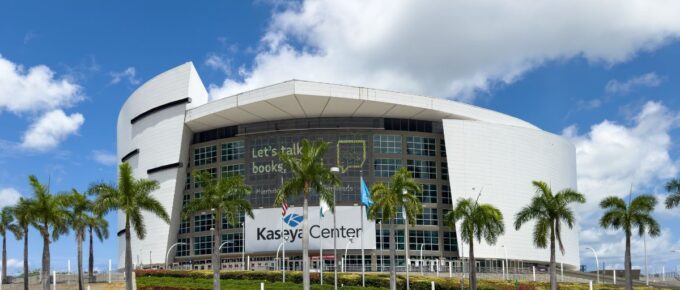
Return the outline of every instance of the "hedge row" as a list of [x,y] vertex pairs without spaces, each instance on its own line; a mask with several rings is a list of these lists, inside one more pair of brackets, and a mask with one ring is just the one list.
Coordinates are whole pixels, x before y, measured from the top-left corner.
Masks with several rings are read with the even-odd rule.
[[[460,290],[460,280],[456,278],[451,279],[445,278],[414,276],[410,276],[410,289],[415,290],[431,290],[431,281],[434,281],[437,290]],[[170,277],[204,279],[212,279],[213,271],[199,270],[136,270],[137,277]],[[282,281],[282,273],[279,271],[224,271],[220,273],[220,279],[251,280],[274,282]],[[372,273],[365,276],[366,286],[380,288],[389,288],[389,274],[385,273],[377,274]],[[478,282],[478,289],[496,290],[499,289],[516,289],[517,285],[513,283],[504,281],[488,281],[484,280]],[[338,273],[338,283],[345,286],[361,286],[361,275],[357,273]],[[302,272],[296,271],[286,271],[286,282],[302,283]],[[525,290],[540,289],[544,289],[544,285],[531,283],[520,283],[519,288]],[[399,289],[405,289],[405,277],[398,274],[397,285]],[[312,284],[317,284],[320,280],[320,273],[310,273],[310,279]],[[325,273],[324,278],[324,283],[329,285],[333,283],[334,278],[332,273]]]

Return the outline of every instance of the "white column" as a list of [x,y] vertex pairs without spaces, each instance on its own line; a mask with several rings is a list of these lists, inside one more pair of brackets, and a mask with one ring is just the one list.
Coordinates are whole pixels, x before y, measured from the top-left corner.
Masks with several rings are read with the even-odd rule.
[[112,281],[111,277],[112,269],[111,259],[109,259],[108,262],[108,283],[110,284]]
[[564,280],[563,263],[563,262],[560,262],[561,279],[561,282],[565,281]]
[[431,281],[431,290],[435,290],[435,282],[433,281]]
[[613,282],[615,285],[617,281],[615,280],[617,280],[616,277],[616,270],[614,267],[613,272]]
[[56,290],[56,281],[57,283],[56,271],[53,271],[53,289]]
[[452,278],[452,271],[453,265],[453,261],[449,261],[448,264],[449,262],[449,278]]
[[589,290],[593,290],[593,284],[591,279],[589,282]]
[[536,270],[535,266],[532,266],[533,278],[534,283],[536,280]]
[[67,273],[70,274],[71,274],[71,262],[69,258],[67,261]]
[[264,286],[264,282],[261,282],[260,286],[260,290],[264,290],[265,289]]

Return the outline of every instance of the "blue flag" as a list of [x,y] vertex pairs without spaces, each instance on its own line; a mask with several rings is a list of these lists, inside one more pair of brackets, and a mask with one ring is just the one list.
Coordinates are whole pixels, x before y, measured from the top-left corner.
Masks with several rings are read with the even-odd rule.
[[366,206],[366,207],[370,207],[373,203],[372,199],[371,201],[370,193],[366,184],[362,176],[360,180],[361,194],[361,200],[362,204]]

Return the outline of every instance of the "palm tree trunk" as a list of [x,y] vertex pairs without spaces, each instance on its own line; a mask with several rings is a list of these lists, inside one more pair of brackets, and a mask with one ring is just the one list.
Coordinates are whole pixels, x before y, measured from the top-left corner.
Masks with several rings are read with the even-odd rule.
[[84,288],[83,262],[82,255],[82,248],[83,236],[84,232],[80,229],[76,230],[77,248],[77,256],[78,262],[77,260],[78,268],[78,288],[79,290],[83,290]]
[[43,223],[43,233],[42,231],[43,238],[43,244],[42,269],[42,286],[43,290],[50,290],[50,249],[50,240],[49,229],[47,223]]
[[310,290],[310,275],[309,252],[308,254],[309,248],[308,225],[308,203],[309,187],[307,183],[305,185],[303,207],[303,261],[303,290]]
[[624,267],[625,275],[625,289],[628,290],[632,290],[632,279],[631,270],[632,266],[631,261],[631,235],[627,233],[626,234],[626,242]]
[[397,220],[393,219],[390,224],[389,229],[389,250],[390,272],[390,290],[396,290],[397,286],[396,277],[396,251],[395,232],[394,227]]
[[126,246],[125,259],[125,270],[126,290],[133,290],[132,279],[132,259],[131,240],[130,223],[129,218],[126,214],[125,233]]
[[470,236],[469,251],[469,265],[470,277],[469,275],[470,283],[470,289],[472,290],[476,290],[477,288],[476,267],[476,265],[474,253],[474,237]]
[[7,261],[6,256],[7,258],[6,243],[6,233],[1,236],[3,236],[2,240],[2,283],[5,284],[7,280],[7,270],[6,272],[7,266]]
[[28,277],[29,273],[28,260],[28,224],[23,227],[24,246],[23,253],[23,272],[24,290],[29,290],[29,286],[28,285],[29,281]]
[[88,268],[89,282],[92,283],[96,281],[94,281],[93,264],[93,244],[92,227],[89,227],[89,251]]
[[220,255],[221,235],[220,237],[221,221],[221,210],[216,208],[215,219],[213,222],[214,232],[214,245],[212,253],[212,258],[213,280],[213,290],[220,290],[220,272],[221,266]]
[[[556,290],[558,289],[557,285],[556,272],[556,247],[555,243],[556,243],[555,239],[554,224],[551,226],[550,241],[550,265],[549,269],[551,290]],[[508,265],[506,265],[506,269],[509,269]]]

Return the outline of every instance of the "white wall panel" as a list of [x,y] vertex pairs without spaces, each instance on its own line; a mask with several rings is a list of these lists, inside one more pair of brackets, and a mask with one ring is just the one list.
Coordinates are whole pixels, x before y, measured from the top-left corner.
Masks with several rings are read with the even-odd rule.
[[[576,188],[575,150],[572,144],[560,137],[543,131],[512,126],[493,124],[476,121],[452,120],[443,121],[451,189],[454,200],[467,197],[476,198],[479,191],[483,186],[480,202],[492,204],[500,209],[504,215],[506,231],[495,246],[475,243],[475,255],[480,258],[504,258],[504,252],[500,245],[506,245],[509,259],[518,259],[544,262],[549,261],[549,250],[534,248],[532,237],[533,223],[526,224],[517,232],[513,226],[515,214],[529,203],[535,192],[531,182],[535,180],[542,180],[549,183],[555,192],[565,188]],[[579,255],[578,228],[569,230],[565,225],[562,235],[567,254],[562,258],[558,252],[558,260],[575,267],[580,264]]]
[[[139,154],[130,160],[135,178],[149,178],[159,182],[160,188],[151,194],[161,202],[170,215],[176,215],[177,192],[182,192],[184,181],[184,168],[173,168],[149,174],[148,170],[156,167],[179,162],[186,166],[190,133],[184,124],[186,111],[190,107],[199,106],[207,102],[207,93],[191,62],[187,63],[158,75],[144,84],[131,95],[123,106],[119,114],[117,129],[117,150],[119,159],[135,149],[139,150]],[[147,237],[141,241],[132,230],[132,254],[134,263],[164,263],[167,245],[177,237],[170,234],[170,225],[152,214],[143,213]],[[173,106],[153,113],[131,124],[132,119],[149,110],[171,102],[189,97],[193,102]],[[123,267],[125,247],[123,235],[119,239],[119,255],[118,266]],[[119,213],[117,231],[124,228],[124,216]]]

